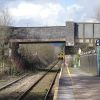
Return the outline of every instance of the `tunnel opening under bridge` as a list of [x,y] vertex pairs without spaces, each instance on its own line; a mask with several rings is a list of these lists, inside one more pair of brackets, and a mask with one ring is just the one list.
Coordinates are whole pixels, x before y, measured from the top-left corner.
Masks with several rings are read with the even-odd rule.
[[[54,59],[52,58],[57,59],[57,55],[60,52],[63,50],[64,53],[65,51],[65,41],[58,40],[54,41],[55,40],[51,41],[52,40],[46,41],[42,41],[36,40],[38,41],[34,40],[36,41],[29,40],[25,41],[27,40],[18,40],[18,38],[15,42],[15,40],[10,40],[10,46],[11,52],[10,57],[13,61],[16,60],[14,61],[18,60],[17,63],[18,65],[16,66],[20,68],[18,69],[25,69],[32,70],[36,68],[36,67],[33,66],[35,65],[39,67],[38,63],[41,63],[41,67],[45,67],[49,64],[52,63],[53,60]],[[48,57],[45,56],[49,56],[49,60],[48,58],[47,60]],[[27,49],[25,52],[26,47]],[[35,61],[33,64],[34,59]],[[31,50],[28,49],[30,49],[31,47]],[[42,54],[45,53],[44,55]],[[24,46],[24,50],[23,48]],[[56,52],[57,54],[55,54]],[[28,55],[29,53],[29,57]],[[52,57],[53,55],[54,57]],[[17,60],[16,58],[17,56]],[[28,50],[28,53],[27,51]]]

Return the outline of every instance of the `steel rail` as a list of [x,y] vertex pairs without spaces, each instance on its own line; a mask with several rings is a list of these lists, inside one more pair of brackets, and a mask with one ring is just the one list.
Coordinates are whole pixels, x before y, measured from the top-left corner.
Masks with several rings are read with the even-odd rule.
[[59,61],[57,61],[47,72],[43,75],[33,84],[23,93],[15,100],[22,100],[24,97],[25,99],[25,97],[32,89],[34,87],[47,75],[55,66],[56,65],[57,65]]
[[49,96],[49,94],[50,94],[55,82],[59,71],[61,69],[60,67],[58,71],[57,71],[55,76],[52,82],[51,83],[49,88],[43,100],[48,100]]
[[24,78],[30,74],[25,74],[27,75],[24,75],[21,77],[11,82],[6,85],[4,85],[4,86],[0,88],[0,92],[1,91],[6,88],[7,88],[12,85],[16,83]]

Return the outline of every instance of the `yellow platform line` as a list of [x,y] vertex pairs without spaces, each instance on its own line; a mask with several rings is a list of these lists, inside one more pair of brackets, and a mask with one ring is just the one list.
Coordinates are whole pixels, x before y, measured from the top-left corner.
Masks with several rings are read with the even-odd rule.
[[[58,81],[58,85],[55,89],[53,100],[57,100],[59,87],[59,83]],[[61,77],[62,71],[62,67],[61,69],[58,77],[59,80]]]
[[[72,78],[71,73],[66,63],[65,64],[67,68],[67,72],[69,77],[71,81],[72,86],[73,88],[72,89],[74,97],[75,97],[75,92],[74,83]],[[76,100],[76,98],[74,99]]]

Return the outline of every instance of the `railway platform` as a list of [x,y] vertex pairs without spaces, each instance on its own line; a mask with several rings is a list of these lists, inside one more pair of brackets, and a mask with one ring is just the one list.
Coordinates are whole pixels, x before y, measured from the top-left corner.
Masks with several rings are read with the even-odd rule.
[[100,77],[97,77],[85,72],[84,72],[78,68],[70,68],[67,67],[63,68],[61,76],[59,80],[59,86],[57,90],[55,91],[57,92],[55,96],[54,95],[54,100],[100,100]]

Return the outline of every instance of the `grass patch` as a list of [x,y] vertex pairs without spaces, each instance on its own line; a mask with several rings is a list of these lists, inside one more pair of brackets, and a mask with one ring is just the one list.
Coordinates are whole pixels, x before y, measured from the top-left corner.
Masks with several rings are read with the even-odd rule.
[[6,80],[0,80],[0,82],[6,82]]

